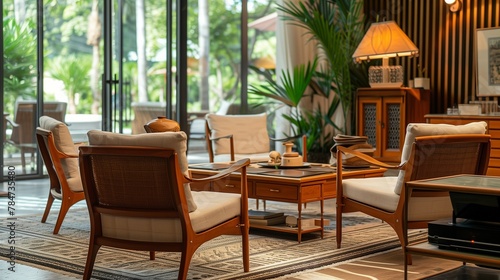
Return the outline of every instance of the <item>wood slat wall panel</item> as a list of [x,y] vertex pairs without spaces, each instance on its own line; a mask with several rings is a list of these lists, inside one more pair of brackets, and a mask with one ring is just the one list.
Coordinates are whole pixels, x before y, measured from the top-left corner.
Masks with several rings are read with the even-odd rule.
[[417,65],[424,65],[431,80],[431,89],[432,93],[431,108],[431,113],[445,113],[447,108],[474,100],[493,100],[498,101],[498,97],[476,97],[476,83],[474,44],[475,31],[479,28],[500,27],[500,0],[462,0],[462,9],[456,13],[452,13],[444,0],[365,0],[365,11],[368,22],[375,22],[378,15],[381,20],[395,20],[414,42],[420,51],[420,56],[416,58],[403,58],[395,59],[389,63],[402,65],[404,69],[406,82],[417,75]]

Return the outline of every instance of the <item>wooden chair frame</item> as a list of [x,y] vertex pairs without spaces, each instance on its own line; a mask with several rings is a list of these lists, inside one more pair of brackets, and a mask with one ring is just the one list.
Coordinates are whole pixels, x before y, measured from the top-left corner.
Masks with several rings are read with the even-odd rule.
[[50,188],[46,207],[41,222],[45,223],[54,200],[57,199],[61,200],[61,206],[53,233],[57,235],[68,211],[72,205],[84,199],[84,192],[75,192],[71,190],[67,181],[61,160],[68,158],[78,158],[78,154],[67,154],[59,151],[56,146],[52,132],[38,127],[36,130],[37,143],[48,173],[50,181]]
[[[337,185],[336,234],[337,248],[341,248],[342,236],[342,214],[349,212],[361,212],[380,219],[390,225],[395,231],[402,246],[407,245],[405,239],[406,232],[403,232],[403,221],[405,205],[409,201],[405,201],[405,189],[403,185],[397,208],[394,212],[389,212],[344,196],[342,182],[342,154],[351,154],[368,162],[372,165],[390,169],[405,170],[404,182],[415,180],[446,176],[467,172],[471,174],[485,174],[487,170],[490,151],[490,136],[481,134],[468,134],[466,135],[445,135],[416,137],[413,144],[409,160],[405,163],[396,166],[383,163],[364,154],[341,146],[337,147]],[[453,149],[466,145],[475,147],[478,151],[469,161],[470,166],[460,166],[442,165],[442,162],[453,162],[453,157],[466,155]],[[448,192],[429,192],[415,190],[408,196],[426,196],[430,197],[441,196],[449,196]],[[429,221],[413,221],[408,223],[408,229],[426,228]]]
[[[246,168],[251,162],[247,159],[240,160],[227,169],[215,175],[201,179],[193,179],[185,177],[181,172],[176,152],[172,149],[147,147],[101,146],[81,146],[80,151],[80,169],[91,222],[91,230],[88,254],[83,279],[90,279],[97,252],[102,245],[126,249],[148,251],[152,252],[156,251],[181,252],[181,259],[178,279],[186,279],[190,262],[194,253],[198,247],[207,241],[224,234],[237,235],[242,235],[242,247],[244,271],[249,272],[249,233],[247,173]],[[155,188],[160,189],[167,188],[166,192],[172,194],[173,200],[166,200],[160,209],[151,209],[149,203],[144,203],[144,207],[129,208],[116,206],[111,203],[105,205],[100,203],[100,198],[96,190],[98,186],[96,182],[100,178],[96,179],[93,165],[101,158],[111,158],[109,157],[145,158],[150,161],[159,159],[162,165],[154,168],[158,172],[165,175],[165,183],[154,181]],[[189,216],[183,184],[191,182],[207,183],[225,178],[235,171],[241,172],[241,215],[230,219],[209,229],[199,232],[193,230]],[[117,216],[148,218],[179,218],[182,229],[182,242],[148,242],[124,240],[103,236],[101,220],[101,214],[109,214]],[[120,176],[116,173],[99,169],[103,176]],[[149,194],[141,195],[145,201],[152,201]],[[115,160],[116,167],[126,161]],[[126,176],[134,176],[134,170],[130,170]],[[121,201],[127,201],[127,198],[121,198]]]
[[[208,152],[210,162],[214,162],[215,154],[214,155],[213,141],[230,141],[230,160],[235,162],[235,157],[234,144],[233,135],[232,134],[219,137],[211,137],[212,133],[207,121],[205,124],[205,134],[206,144]],[[301,153],[302,153],[303,162],[307,162],[307,150],[306,146],[307,140],[307,135],[302,136],[290,137],[281,139],[269,138],[271,141],[278,142],[285,142],[294,140],[300,137],[303,144]]]

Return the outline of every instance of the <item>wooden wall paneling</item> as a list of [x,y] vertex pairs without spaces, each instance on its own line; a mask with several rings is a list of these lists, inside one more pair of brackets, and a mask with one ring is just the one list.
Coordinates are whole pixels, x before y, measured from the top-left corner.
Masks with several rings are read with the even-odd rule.
[[365,12],[370,23],[376,21],[376,15],[380,15],[380,20],[395,20],[414,42],[420,50],[420,56],[416,58],[397,58],[394,63],[398,63],[404,67],[405,83],[417,75],[417,65],[424,65],[431,80],[431,88],[432,96],[431,113],[446,113],[446,108],[463,103],[467,103],[471,100],[494,100],[498,101],[498,97],[476,97],[475,33],[477,28],[500,27],[500,0],[462,0],[462,9],[456,13],[451,12],[448,5],[442,0],[365,0]]

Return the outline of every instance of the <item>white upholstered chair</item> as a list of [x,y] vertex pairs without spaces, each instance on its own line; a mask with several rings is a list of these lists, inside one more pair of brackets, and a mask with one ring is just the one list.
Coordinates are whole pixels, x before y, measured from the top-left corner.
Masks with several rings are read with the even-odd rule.
[[[259,114],[237,115],[228,115],[206,114],[206,139],[210,162],[228,162],[238,160],[242,158],[249,158],[253,162],[265,162],[269,160],[269,153],[271,149],[271,141],[285,141],[292,140],[295,138],[279,139],[270,138],[267,128],[267,113]],[[304,161],[307,161],[307,153],[304,144],[301,153]],[[304,136],[301,140],[305,143]]]
[[[240,160],[216,175],[202,179],[189,179],[186,152],[187,140],[185,132],[164,132],[133,135],[125,135],[91,130],[88,134],[90,146],[80,148],[80,164],[85,194],[91,221],[91,234],[88,255],[83,279],[90,278],[97,253],[101,245],[135,250],[150,251],[153,260],[155,251],[182,252],[178,279],[186,279],[191,258],[198,247],[207,241],[221,235],[242,235],[242,245],[243,267],[245,272],[249,271],[249,246],[248,195],[246,173],[246,168],[251,162],[247,159]],[[233,172],[241,172],[241,193],[221,193],[205,191],[191,192],[189,182],[208,183],[228,176]]]
[[[405,233],[402,226],[405,204],[408,204],[409,217],[408,228],[426,228],[429,221],[452,216],[452,208],[448,193],[413,191],[409,201],[405,201],[405,190],[404,185],[407,181],[459,174],[486,174],[490,150],[490,135],[484,135],[486,128],[485,121],[456,126],[445,124],[408,124],[400,165],[394,166],[382,163],[364,154],[342,147],[338,147],[337,154],[337,196],[336,229],[337,247],[340,248],[342,240],[342,213],[360,211],[374,217],[379,218],[394,228],[402,245],[405,241]],[[361,158],[373,165],[399,170],[398,176],[352,179],[342,179],[342,158],[343,154],[351,154]]]

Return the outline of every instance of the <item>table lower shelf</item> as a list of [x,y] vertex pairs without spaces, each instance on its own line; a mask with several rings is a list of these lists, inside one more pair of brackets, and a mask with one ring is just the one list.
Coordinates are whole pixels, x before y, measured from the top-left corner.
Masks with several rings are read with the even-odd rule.
[[452,250],[445,249],[441,249],[437,246],[426,242],[423,243],[413,244],[406,247],[406,253],[423,255],[442,258],[459,261],[466,263],[480,264],[480,265],[500,267],[500,257],[475,253],[465,252],[460,252]]
[[[298,228],[296,227],[291,227],[284,225],[275,225],[271,226],[265,225],[251,225],[250,227],[252,228],[269,230],[287,233],[298,234],[299,232]],[[304,226],[300,229],[302,234],[314,232],[320,232],[324,229],[320,226]]]

